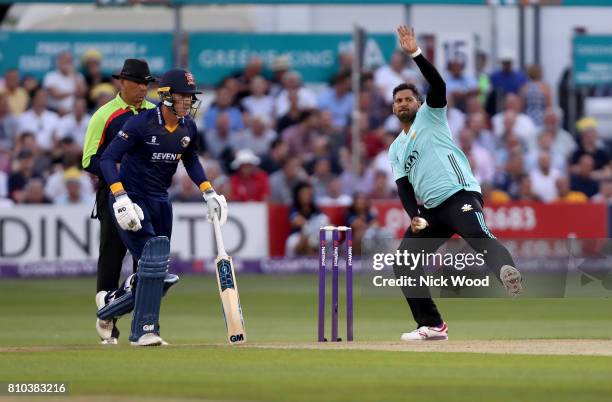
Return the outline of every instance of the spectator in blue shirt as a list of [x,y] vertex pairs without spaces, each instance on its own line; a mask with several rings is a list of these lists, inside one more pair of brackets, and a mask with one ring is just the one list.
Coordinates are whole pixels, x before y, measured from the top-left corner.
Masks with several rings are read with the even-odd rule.
[[513,69],[513,57],[511,51],[505,50],[500,53],[499,59],[501,64],[501,69],[494,72],[491,76],[491,83],[494,90],[499,91],[503,95],[510,93],[518,94],[520,89],[527,81],[526,75],[522,71]]
[[214,102],[208,109],[204,116],[203,123],[204,121],[204,130],[208,130],[213,129],[216,125],[217,119],[220,113],[223,112],[227,114],[229,118],[231,131],[235,131],[242,130],[244,127],[241,110],[237,107],[232,105],[233,100],[230,91],[224,87],[219,87],[217,91],[216,97]]
[[478,83],[473,75],[464,71],[465,65],[460,59],[454,59],[449,62],[447,67],[449,74],[446,80],[446,89],[448,97],[452,98],[454,106],[463,112],[466,112],[466,102],[469,97],[474,95],[478,95],[479,91]]
[[320,96],[318,100],[319,108],[331,112],[335,128],[346,128],[349,124],[354,102],[354,96],[351,90],[351,79],[349,72],[341,72],[332,79],[332,86],[324,91]]

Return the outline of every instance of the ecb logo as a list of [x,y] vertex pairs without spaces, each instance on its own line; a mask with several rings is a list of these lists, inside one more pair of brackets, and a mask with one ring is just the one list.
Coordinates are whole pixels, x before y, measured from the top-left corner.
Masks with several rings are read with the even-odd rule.
[[145,143],[151,145],[160,145],[158,141],[157,143],[157,136],[153,135],[155,136],[151,136],[150,141]]
[[232,335],[230,336],[230,340],[233,344],[233,342],[243,341],[244,339],[244,334],[238,334],[236,335]]

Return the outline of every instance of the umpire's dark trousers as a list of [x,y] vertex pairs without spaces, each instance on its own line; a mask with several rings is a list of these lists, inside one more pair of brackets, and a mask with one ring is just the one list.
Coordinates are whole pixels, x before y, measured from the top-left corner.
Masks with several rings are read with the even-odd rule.
[[[453,235],[458,233],[478,254],[486,250],[484,261],[499,279],[499,270],[504,265],[516,266],[510,254],[488,229],[484,220],[482,195],[478,193],[461,190],[453,195],[437,207],[430,209],[424,209],[420,216],[427,220],[429,224],[424,230],[414,233],[408,228],[400,245],[400,250],[412,253],[433,253]],[[440,326],[444,321],[431,297],[428,289],[419,289],[417,296],[410,287],[401,287],[418,327],[425,326]],[[405,267],[400,267],[396,265],[393,270],[397,278],[406,275]],[[413,274],[418,275],[422,271],[422,267],[417,267]],[[417,239],[434,239],[422,242],[414,241]]]
[[112,209],[109,204],[109,198],[110,190],[102,181],[96,195],[96,211],[97,217],[100,222],[100,240],[99,255],[97,267],[97,292],[102,290],[111,291],[118,288],[123,259],[126,255],[127,249],[118,233],[113,214]]

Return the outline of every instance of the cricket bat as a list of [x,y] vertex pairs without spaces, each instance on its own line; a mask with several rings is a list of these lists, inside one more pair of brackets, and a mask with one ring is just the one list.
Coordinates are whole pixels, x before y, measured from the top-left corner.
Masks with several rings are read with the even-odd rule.
[[225,249],[218,217],[215,213],[213,219],[213,223],[215,239],[217,247],[217,256],[215,260],[215,268],[223,311],[227,332],[228,340],[230,344],[240,344],[246,342],[246,336],[242,312],[239,297],[232,257],[228,256]]

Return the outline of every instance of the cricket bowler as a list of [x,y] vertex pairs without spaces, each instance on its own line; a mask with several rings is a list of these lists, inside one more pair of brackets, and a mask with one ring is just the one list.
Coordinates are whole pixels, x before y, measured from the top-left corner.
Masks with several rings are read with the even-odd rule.
[[[456,233],[466,240],[475,251],[482,253],[486,247],[485,262],[501,281],[510,295],[516,296],[522,292],[522,279],[509,252],[497,241],[486,225],[483,213],[483,200],[480,187],[472,173],[467,157],[453,142],[447,118],[446,84],[433,65],[425,58],[417,44],[414,29],[402,25],[397,29],[401,48],[410,55],[430,86],[425,103],[420,102],[418,89],[412,84],[401,84],[393,90],[393,112],[400,121],[402,130],[389,148],[389,157],[402,205],[411,218],[411,224],[404,235],[400,250],[414,253],[434,251]],[[414,297],[409,287],[401,287],[417,325],[416,330],[402,334],[401,339],[405,341],[436,340],[448,340],[448,328],[431,297]],[[425,251],[421,242],[416,250],[415,239],[437,239],[428,242]],[[395,264],[394,271],[398,279],[402,274],[403,268]],[[420,208],[417,204],[417,198],[424,203]]]
[[[193,75],[184,69],[172,69],[164,74],[160,81],[158,91],[161,101],[155,108],[140,113],[127,121],[102,155],[100,166],[111,192],[109,200],[120,237],[138,263],[138,272],[130,276],[122,288],[104,295],[104,305],[98,312],[98,318],[107,320],[134,310],[130,340],[133,345],[144,346],[165,344],[159,333],[158,315],[162,296],[179,277],[168,273],[169,245],[172,229],[172,208],[167,191],[181,159],[190,178],[200,189],[207,206],[209,222],[216,213],[221,226],[227,219],[228,209],[225,197],[216,193],[207,179],[196,151],[197,130],[192,117],[200,104],[195,95],[201,93],[197,89]],[[122,165],[117,169],[119,161]]]

